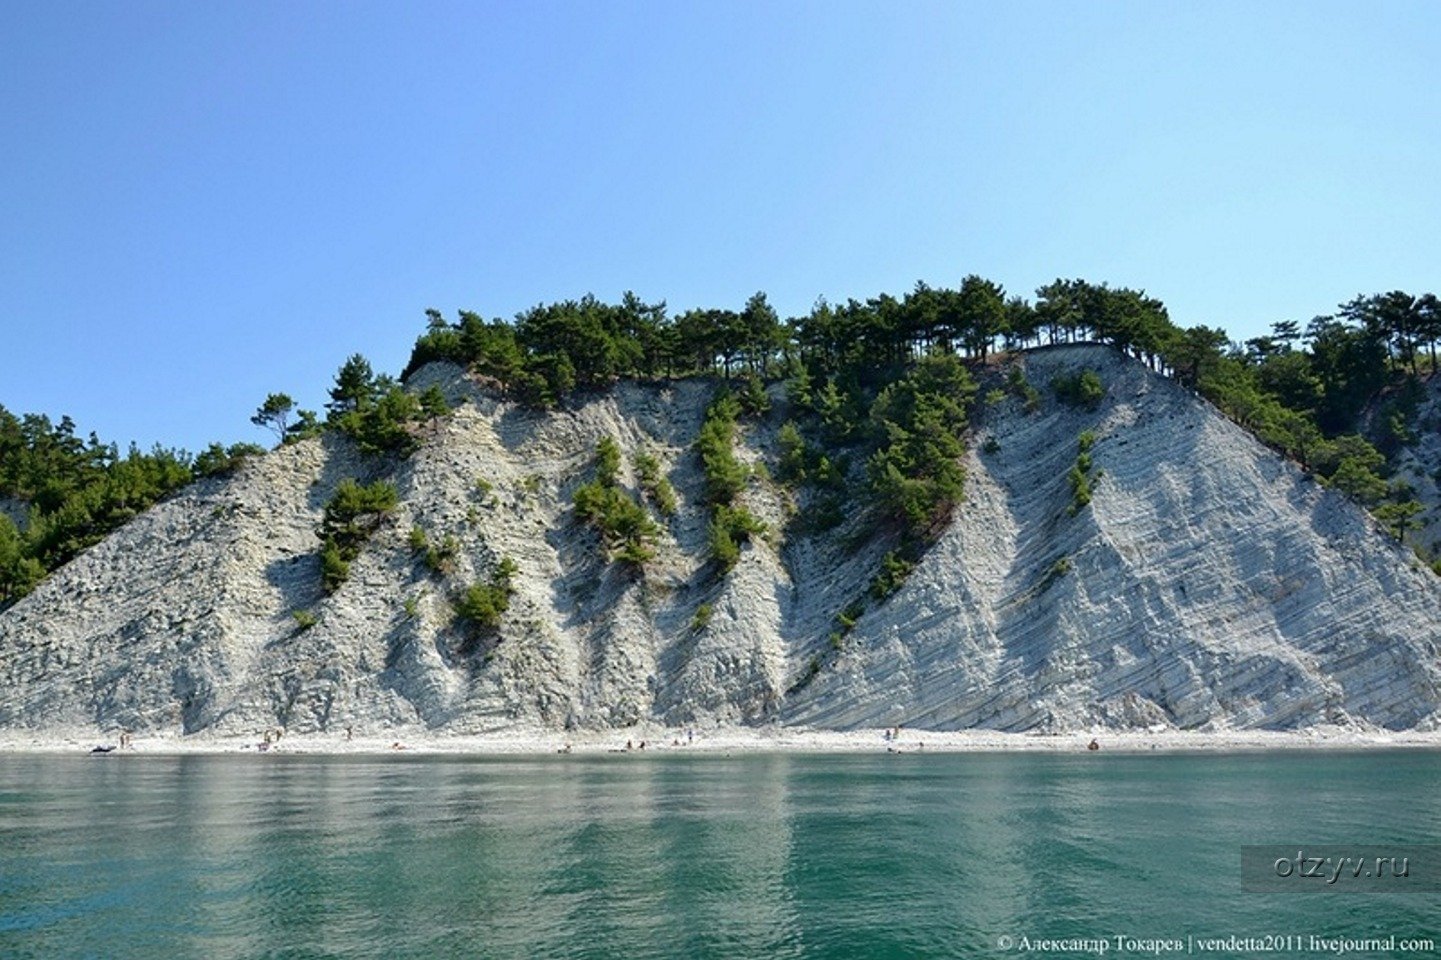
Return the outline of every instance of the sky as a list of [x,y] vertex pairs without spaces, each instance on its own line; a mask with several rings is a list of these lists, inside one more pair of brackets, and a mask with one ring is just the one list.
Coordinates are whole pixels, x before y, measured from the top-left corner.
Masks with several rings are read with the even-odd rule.
[[430,308],[508,318],[540,302],[634,292],[677,313],[694,306],[739,307],[759,289],[784,316],[806,314],[819,295],[835,301],[958,283],[976,272],[1023,296],[1059,276],[1140,288],[1164,301],[1176,323],[1221,326],[1241,341],[1284,319],[1305,321],[1362,292],[1436,291],[1441,252],[1441,3],[1281,2],[698,2],[127,2],[7,0],[0,14],[0,404],[15,413],[66,414],[107,441],[201,449],[212,441],[267,441],[248,419],[268,393],[282,391],[319,410],[338,367],[352,352],[398,374]]

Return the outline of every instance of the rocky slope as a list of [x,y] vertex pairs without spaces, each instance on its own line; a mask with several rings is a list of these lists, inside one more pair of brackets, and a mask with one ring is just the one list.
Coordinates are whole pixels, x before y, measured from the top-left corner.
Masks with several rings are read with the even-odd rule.
[[[493,399],[450,367],[432,364],[411,381],[440,384],[459,409],[431,429],[419,453],[387,471],[401,502],[333,596],[321,595],[316,529],[325,503],[343,478],[370,479],[379,468],[336,436],[286,447],[248,464],[231,480],[202,482],[156,507],[69,564],[0,618],[0,727],[243,733],[279,723],[292,730],[420,728],[471,734],[521,725],[604,727],[774,722],[836,728],[901,724],[936,729],[1068,730],[1086,727],[1283,728],[1327,722],[1429,730],[1441,725],[1441,582],[1349,502],[1319,487],[1178,386],[1103,347],[1048,348],[1019,358],[1035,385],[1087,365],[1100,371],[1108,396],[1094,412],[1062,406],[1049,396],[1035,414],[1008,399],[979,415],[964,508],[900,590],[867,611],[836,647],[835,616],[864,592],[890,542],[865,534],[861,510],[824,535],[784,534],[792,496],[771,481],[754,479],[742,499],[772,527],[722,579],[705,562],[707,524],[693,443],[712,385],[696,380],[660,387],[628,384],[566,412],[538,413]],[[643,579],[605,561],[595,534],[574,520],[569,497],[589,477],[596,441],[613,435],[627,455],[621,481],[633,487],[632,458],[643,449],[659,457],[682,503]],[[453,618],[451,600],[467,583],[486,578],[502,556],[517,561],[516,591],[499,632],[476,643]],[[1072,516],[1067,478],[1082,430],[1094,431],[1094,500]],[[413,525],[461,544],[453,571],[431,574],[406,541]],[[754,463],[773,459],[776,421],[747,427],[738,453]],[[295,610],[313,612],[316,625],[300,630]]]

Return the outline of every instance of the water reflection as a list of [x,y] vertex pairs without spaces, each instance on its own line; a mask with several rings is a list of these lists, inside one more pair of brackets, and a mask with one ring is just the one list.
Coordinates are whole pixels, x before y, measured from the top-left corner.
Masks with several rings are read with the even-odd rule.
[[714,957],[949,956],[987,954],[1001,935],[1203,934],[1284,925],[1317,933],[1434,932],[1436,909],[1417,898],[1259,898],[1239,890],[1238,845],[1299,839],[1364,843],[1441,842],[1441,765],[1433,753],[1214,757],[1026,756],[626,756],[502,759],[439,757],[0,757],[0,955],[241,956]]

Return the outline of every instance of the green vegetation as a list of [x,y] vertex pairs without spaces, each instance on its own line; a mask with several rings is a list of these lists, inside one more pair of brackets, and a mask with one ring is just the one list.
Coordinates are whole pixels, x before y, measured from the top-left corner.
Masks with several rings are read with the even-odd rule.
[[1073,496],[1068,512],[1073,516],[1090,504],[1092,497],[1091,480],[1098,478],[1092,474],[1093,463],[1090,452],[1095,442],[1094,434],[1090,431],[1084,431],[1079,435],[1077,457],[1067,475]]
[[322,586],[326,593],[334,593],[350,576],[350,560],[334,542],[326,541],[323,545],[320,557]]
[[1073,564],[1070,558],[1064,556],[1057,559],[1046,572],[1039,585],[1038,592],[1043,593],[1057,581],[1071,572],[1073,568]]
[[1358,435],[1345,435],[1331,442],[1321,444],[1313,454],[1315,468],[1330,485],[1367,507],[1374,507],[1384,499],[1388,492],[1388,485],[1381,475],[1386,469],[1386,460],[1382,453]]
[[[866,493],[879,510],[879,516],[897,526],[901,545],[886,556],[871,583],[870,595],[879,602],[899,588],[926,548],[945,525],[963,494],[965,476],[960,459],[964,452],[963,435],[979,388],[957,356],[935,353],[917,360],[907,372],[881,387],[869,405],[869,416],[852,426],[839,426],[842,412],[863,407],[864,386],[843,397],[832,380],[816,398],[822,406],[811,410],[823,436],[844,437],[868,452]],[[787,423],[778,434],[780,476],[793,482],[809,481],[836,492],[831,496],[817,498],[797,519],[797,526],[806,531],[827,529],[843,521],[847,505],[839,493],[845,489],[845,470],[806,443],[797,425]],[[855,532],[858,544],[873,533],[863,528]],[[859,601],[852,612],[858,618],[865,610]]]
[[1303,332],[1296,321],[1273,323],[1270,335],[1229,346],[1221,330],[1189,336],[1182,362],[1174,365],[1179,378],[1201,391],[1224,412],[1277,451],[1292,457],[1326,483],[1366,506],[1399,538],[1404,538],[1419,511],[1409,490],[1387,483],[1397,456],[1414,438],[1411,429],[1423,370],[1436,371],[1436,346],[1441,337],[1441,311],[1434,296],[1394,292],[1357,297],[1339,306],[1336,315],[1313,318]]
[[705,480],[705,495],[709,505],[730,504],[743,488],[750,474],[747,468],[735,456],[733,446],[740,406],[729,392],[724,392],[710,404],[695,444],[695,448],[701,459]]
[[1018,365],[1011,365],[1007,371],[1006,389],[1023,402],[1025,411],[1030,414],[1039,411],[1041,404],[1041,395],[1035,387],[1029,383],[1022,368]]
[[297,632],[303,632],[318,624],[318,616],[309,610],[299,609],[292,611],[292,618],[295,623],[297,628]]
[[1421,504],[1413,499],[1403,498],[1379,506],[1375,511],[1376,518],[1392,530],[1398,541],[1404,541],[1406,531],[1418,525],[1414,519],[1423,509]]
[[786,421],[777,433],[777,443],[779,450],[779,461],[777,467],[777,475],[782,483],[793,484],[804,482],[807,478],[808,469],[813,459],[813,452],[800,433],[795,421]]
[[1067,476],[1072,489],[1072,501],[1067,511],[1074,516],[1091,503],[1092,495],[1087,474],[1078,465],[1073,465]]
[[745,379],[741,389],[737,394],[737,401],[742,412],[753,418],[762,418],[771,410],[771,403],[762,380],[755,373],[751,373]]
[[895,549],[883,556],[880,569],[871,582],[868,593],[876,600],[882,601],[898,590],[916,566],[915,561],[903,555]]
[[[826,529],[850,512],[859,491],[846,491],[845,450],[868,463],[869,493],[883,514],[923,541],[960,495],[959,436],[972,395],[939,392],[919,404],[914,379],[936,363],[964,372],[961,360],[983,361],[997,350],[1086,341],[1105,343],[1192,388],[1267,444],[1361,503],[1403,538],[1416,527],[1415,497],[1389,483],[1399,454],[1415,439],[1420,380],[1436,372],[1441,313],[1436,296],[1393,291],[1356,297],[1308,323],[1277,321],[1269,334],[1234,345],[1221,329],[1173,324],[1163,303],[1143,292],[1075,279],[1048,282],[1027,301],[974,274],[952,290],[919,283],[908,293],[833,304],[820,299],[806,315],[782,320],[760,292],[738,309],[700,308],[675,316],[628,293],[615,305],[591,297],[537,306],[506,322],[463,311],[453,324],[431,310],[403,376],[432,360],[452,360],[514,397],[538,405],[558,405],[574,390],[600,389],[624,377],[655,379],[713,374],[735,384],[735,395],[717,402],[696,445],[707,472],[707,503],[731,505],[750,473],[731,450],[739,416],[764,416],[771,403],[765,385],[784,376],[793,422],[782,428],[778,477],[786,484],[815,484],[831,491],[802,512],[806,529]],[[193,478],[228,473],[256,450],[249,445],[213,445],[198,456],[158,447],[148,453],[78,438],[72,421],[0,411],[0,496],[13,507],[0,524],[0,607],[14,602],[51,570]],[[372,455],[404,456],[449,406],[434,386],[414,395],[355,354],[337,372],[324,422],[283,393],[269,393],[250,421],[287,443],[336,429]],[[1052,385],[1063,400],[1084,406],[1097,403],[1105,388],[1091,370]],[[1014,364],[1006,372],[1006,388],[1032,410],[1041,396]],[[332,583],[348,562],[338,545],[324,556]],[[668,497],[642,478],[645,495],[664,516]]]
[[332,593],[349,578],[349,563],[358,556],[366,543],[397,504],[397,492],[393,485],[379,480],[365,486],[347,478],[340,483],[326,506],[318,534],[322,540],[322,584],[325,592]]
[[455,610],[458,617],[467,622],[477,631],[492,631],[499,628],[504,614],[509,607],[510,598],[514,592],[512,580],[519,567],[512,559],[506,557],[501,560],[488,580],[470,585],[455,601]]
[[375,455],[393,454],[404,457],[414,452],[419,442],[411,425],[429,416],[436,416],[433,396],[429,414],[418,399],[387,375],[376,376],[364,356],[356,354],[349,358],[336,375],[335,384],[330,391],[328,422],[353,440],[362,451]]
[[1088,368],[1070,376],[1058,376],[1052,379],[1051,389],[1064,404],[1094,410],[1105,396],[1105,388],[1098,374],[1093,370]]
[[713,507],[709,531],[709,545],[711,557],[720,567],[722,573],[727,573],[734,568],[740,557],[740,545],[766,532],[766,525],[743,507],[718,504]]
[[877,432],[885,440],[868,462],[868,474],[878,503],[889,516],[903,524],[907,538],[929,539],[947,520],[962,495],[965,475],[960,463],[969,407],[978,387],[957,358],[946,354],[922,358],[908,375],[883,388],[872,407],[871,418]]
[[808,506],[797,514],[792,523],[793,529],[802,534],[818,534],[834,529],[845,521],[846,517],[844,500],[836,494],[827,494],[815,497]]
[[806,688],[820,673],[822,669],[822,661],[820,655],[812,655],[808,660],[804,671],[786,691],[787,696],[793,696]]
[[438,543],[432,543],[423,528],[414,525],[409,534],[408,539],[413,553],[421,559],[430,572],[440,575],[448,574],[453,571],[455,558],[459,555],[460,543],[454,535],[448,534]]
[[596,482],[603,486],[612,488],[617,485],[621,463],[621,451],[615,440],[608,436],[603,438],[597,443],[595,474]]
[[193,475],[198,478],[229,476],[235,472],[247,459],[264,455],[265,451],[262,447],[249,443],[237,443],[226,447],[214,442],[194,458],[192,466]]
[[275,393],[269,395],[250,419],[254,425],[275,431],[277,442],[284,442],[290,429],[290,416],[295,410],[295,402],[291,397],[283,393]]
[[698,632],[704,630],[710,623],[713,613],[713,609],[710,603],[701,603],[696,609],[690,623],[691,630]]
[[764,378],[777,367],[785,338],[779,319],[762,292],[752,297],[741,312],[715,309],[693,310],[673,320],[667,316],[665,303],[647,304],[628,292],[618,305],[605,304],[592,297],[538,306],[517,316],[514,323],[484,319],[473,312],[462,312],[456,324],[448,324],[437,311],[427,311],[428,330],[417,342],[404,376],[430,361],[445,360],[465,365],[525,402],[546,406],[561,402],[573,389],[599,389],[622,377],[657,378],[700,372],[720,372],[728,379],[736,370]]
[[834,460],[816,446],[806,442],[794,420],[784,423],[776,436],[780,454],[777,464],[777,475],[781,482],[791,487],[809,483],[819,489],[838,492],[845,488],[850,459],[842,456]]
[[225,449],[216,444],[194,461],[187,452],[158,446],[145,453],[133,444],[123,456],[115,444],[104,444],[92,433],[86,441],[77,436],[75,424],[67,416],[57,423],[37,414],[16,417],[0,406],[0,500],[11,501],[17,517],[0,512],[0,608],[27,594],[44,576],[161,499],[199,477],[227,473],[257,449],[242,443]]
[[677,497],[673,487],[667,478],[662,475],[659,461],[651,454],[643,452],[636,456],[634,461],[642,490],[658,513],[663,517],[671,517],[677,512],[678,506]]
[[709,531],[709,546],[711,557],[718,565],[722,573],[728,573],[738,561],[742,544],[765,531],[765,525],[742,507],[733,503],[746,484],[751,472],[735,456],[733,448],[740,405],[728,392],[722,392],[708,407],[695,447],[701,461],[705,479],[706,500],[711,512]]
[[433,424],[452,410],[439,386],[431,385],[419,395],[418,399],[420,416],[429,420]]
[[0,513],[0,606],[5,605],[29,592],[43,577],[47,571],[38,559],[26,553],[30,545],[7,515]]
[[618,481],[621,459],[620,448],[612,438],[606,436],[597,444],[595,478],[575,490],[573,501],[577,517],[601,533],[609,558],[640,568],[654,557],[654,545],[660,529],[637,500],[620,487]]
[[300,410],[297,414],[297,421],[289,426],[283,443],[289,444],[320,436],[324,433],[325,425],[320,422],[316,413],[310,410]]

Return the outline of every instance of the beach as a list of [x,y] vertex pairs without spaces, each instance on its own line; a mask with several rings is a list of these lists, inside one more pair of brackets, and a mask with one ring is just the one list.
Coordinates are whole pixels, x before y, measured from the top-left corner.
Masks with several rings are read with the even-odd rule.
[[474,735],[450,735],[404,728],[347,735],[345,731],[275,735],[259,729],[252,735],[190,735],[136,734],[123,746],[118,732],[74,731],[0,731],[0,753],[89,753],[99,746],[116,755],[230,754],[299,755],[389,754],[532,755],[807,753],[951,753],[1042,752],[1061,753],[1244,752],[1282,750],[1441,749],[1441,731],[1391,731],[1326,725],[1290,731],[1244,730],[1212,731],[1074,731],[1056,734],[1007,732],[990,730],[936,731],[902,728],[837,731],[784,727],[721,727],[671,728],[640,726],[618,730],[572,732],[524,728]]

